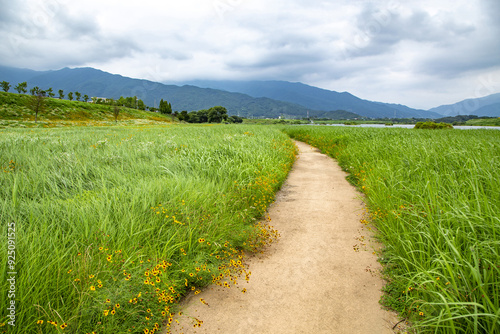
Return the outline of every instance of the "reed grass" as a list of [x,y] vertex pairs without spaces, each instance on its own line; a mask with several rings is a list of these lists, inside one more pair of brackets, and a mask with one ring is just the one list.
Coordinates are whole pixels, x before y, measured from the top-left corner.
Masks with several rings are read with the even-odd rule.
[[338,160],[344,170],[350,173],[348,179],[363,192],[370,211],[371,221],[385,247],[379,259],[384,264],[388,282],[382,303],[400,312],[403,317],[411,320],[415,331],[425,333],[500,333],[500,132],[493,130],[458,130],[440,131],[404,129],[383,129],[320,127],[288,127],[283,130],[292,137],[315,146]]
[[[236,282],[238,275],[249,276],[244,265],[244,250],[254,250],[266,242],[273,229],[254,223],[261,217],[285,178],[294,160],[295,148],[287,136],[275,129],[250,126],[180,126],[82,127],[43,129],[0,129],[0,215],[2,241],[7,234],[7,223],[15,222],[16,229],[16,328],[9,325],[5,306],[10,301],[3,292],[0,296],[0,333],[154,333],[171,325],[178,301],[187,293],[211,283],[224,285],[223,281]],[[0,263],[3,269],[7,267],[7,249],[3,244],[0,248]],[[0,290],[8,291],[6,270],[0,273]]]

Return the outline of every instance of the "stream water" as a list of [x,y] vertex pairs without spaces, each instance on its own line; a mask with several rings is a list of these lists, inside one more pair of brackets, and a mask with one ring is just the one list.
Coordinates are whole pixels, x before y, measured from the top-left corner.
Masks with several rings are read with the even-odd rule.
[[[407,128],[412,129],[416,125],[410,124],[395,124],[391,126],[387,126],[383,124],[364,124],[354,125],[334,124],[326,124],[326,126],[331,126],[352,127],[363,127],[384,128]],[[468,130],[479,129],[487,129],[500,130],[500,127],[494,126],[454,126],[454,129]],[[317,124],[310,124],[313,125],[319,125]]]

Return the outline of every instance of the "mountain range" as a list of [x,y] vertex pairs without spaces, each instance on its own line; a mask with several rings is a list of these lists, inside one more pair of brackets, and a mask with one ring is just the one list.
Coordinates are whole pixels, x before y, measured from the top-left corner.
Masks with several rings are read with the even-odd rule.
[[[178,84],[168,84],[139,79],[129,78],[92,68],[67,68],[51,71],[38,71],[0,66],[0,81],[8,81],[13,88],[17,83],[26,81],[29,88],[36,86],[45,89],[52,87],[55,93],[61,88],[66,93],[79,91],[82,95],[86,94],[93,97],[119,98],[121,96],[136,96],[149,106],[157,107],[161,98],[170,102],[174,111],[207,109],[217,105],[226,107],[230,115],[238,115],[244,117],[275,118],[282,115],[291,118],[300,118],[308,116],[320,118],[349,119],[360,117],[375,118],[440,118],[450,110],[458,110],[452,106],[441,106],[427,111],[412,108],[402,105],[363,100],[347,92],[335,92],[303,84],[283,81],[195,81]],[[500,116],[500,93],[476,103],[479,107],[471,110],[469,114],[486,113],[485,116]],[[473,105],[474,100],[470,100],[467,105]]]
[[438,113],[447,116],[468,115],[472,115],[494,117],[500,117],[500,93],[492,94],[485,97],[473,99],[467,99],[454,104],[447,105],[443,105],[435,108],[430,109],[430,111]]
[[314,110],[337,110],[339,109],[354,112],[364,117],[375,118],[409,118],[413,117],[418,118],[437,118],[442,116],[438,113],[430,112],[423,110],[410,108],[403,105],[369,101],[361,99],[347,92],[339,92],[327,90],[311,86],[301,83],[294,83],[283,81],[192,81],[187,83],[199,87],[211,88],[247,94],[253,97],[265,97],[277,100],[290,102],[298,104]]

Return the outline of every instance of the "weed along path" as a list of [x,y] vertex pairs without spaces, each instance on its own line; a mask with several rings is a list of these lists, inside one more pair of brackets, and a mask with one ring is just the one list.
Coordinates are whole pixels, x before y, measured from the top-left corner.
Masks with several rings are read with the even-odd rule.
[[[358,193],[345,179],[346,174],[342,171],[335,161],[308,145],[297,141],[300,152],[298,159],[277,199],[268,212],[272,224],[281,234],[279,241],[266,250],[263,255],[253,257],[248,261],[251,277],[247,284],[244,278],[230,288],[209,288],[197,295],[191,295],[182,304],[183,314],[172,327],[172,333],[319,333],[340,334],[393,333],[391,327],[395,322],[392,314],[383,310],[379,304],[383,282],[378,273],[380,266],[368,242],[368,232],[361,222],[364,208]],[[203,325],[194,327],[195,318],[203,321]],[[205,303],[200,302],[201,297]]]

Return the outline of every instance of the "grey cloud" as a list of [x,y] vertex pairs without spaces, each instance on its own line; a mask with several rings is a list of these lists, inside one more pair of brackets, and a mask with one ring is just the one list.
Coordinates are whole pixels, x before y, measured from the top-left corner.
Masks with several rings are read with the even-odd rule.
[[474,43],[453,48],[453,49],[435,53],[427,57],[415,66],[414,70],[420,72],[447,79],[452,79],[461,76],[468,72],[487,70],[491,70],[500,68],[500,62],[499,58],[500,50],[500,42],[496,41],[481,41],[483,42]]
[[325,47],[320,45],[313,36],[309,37],[302,34],[297,34],[286,32],[285,33],[272,35],[267,37],[257,44],[255,44],[255,52],[251,60],[242,60],[233,57],[231,60],[226,62],[228,69],[233,70],[264,70],[280,71],[283,73],[289,73],[290,68],[305,68],[313,64],[321,63],[324,59],[328,57],[328,53],[324,49]]
[[125,57],[138,50],[136,43],[130,39],[120,36],[104,35],[96,21],[93,17],[84,13],[72,14],[64,4],[56,0],[34,3],[24,3],[24,10],[20,10],[19,5],[8,3],[4,0],[0,0],[2,4],[6,3],[5,12],[9,13],[9,20],[0,25],[0,43],[7,48],[0,53],[0,63],[23,67],[35,66],[41,68],[60,68],[62,63],[66,66],[82,66],[89,62],[101,61],[105,62],[115,58]]
[[303,33],[295,31],[285,31],[283,32],[276,32],[272,34],[266,36],[263,42],[264,46],[268,49],[286,49],[303,50],[307,50],[315,46],[318,42],[316,36],[312,35],[307,35]]
[[278,67],[285,69],[290,66],[295,66],[299,67],[304,66],[308,64],[317,62],[322,59],[318,55],[306,53],[286,52],[276,51],[278,52],[270,52],[265,54],[261,56],[256,60],[249,63],[241,62],[234,60],[227,63],[228,67],[232,69],[266,69]]
[[67,14],[68,13],[61,13],[61,15],[57,16],[57,23],[59,26],[59,31],[63,33],[66,37],[73,38],[84,36],[91,36],[95,34],[99,34],[99,28],[98,24],[94,18],[90,16],[85,16],[81,17]]
[[94,36],[100,34],[100,30],[98,24],[92,16],[81,13],[77,15],[69,13],[63,5],[58,5],[58,6],[39,9],[39,11],[31,16],[32,21],[26,24],[30,24],[39,32],[37,37],[48,38],[54,38],[55,34],[59,38],[65,38],[72,39],[90,36]]
[[482,0],[480,3],[486,15],[490,17],[490,21],[489,23],[494,25],[497,29],[500,27],[500,22],[498,19],[500,16],[500,1],[496,0]]
[[83,42],[79,39],[71,40],[63,39],[58,41],[38,40],[34,40],[27,43],[20,42],[17,46],[16,54],[20,57],[10,57],[4,60],[4,55],[0,52],[0,63],[17,67],[26,67],[34,69],[56,69],[65,66],[73,67],[84,66],[90,62],[106,62],[113,59],[130,56],[137,48],[134,44],[119,38],[114,39],[106,38],[96,38]]
[[404,41],[412,41],[420,43],[437,43],[442,44],[453,43],[456,38],[471,34],[477,29],[474,26],[467,24],[457,22],[449,17],[432,16],[428,13],[422,10],[415,11],[410,15],[406,16],[400,13],[399,8],[375,8],[371,5],[363,10],[361,14],[357,17],[357,32],[348,47],[347,54],[352,57],[360,57],[377,55],[391,52],[395,46]]
[[18,2],[15,2],[7,0],[0,0],[0,29],[7,27],[11,25],[17,21],[19,12],[20,14],[20,7]]
[[93,61],[106,61],[110,59],[117,58],[122,58],[130,55],[134,52],[140,50],[136,43],[124,37],[100,37],[93,42],[88,44],[86,48],[85,48],[92,60]]
[[57,41],[42,39],[37,39],[29,41],[20,38],[4,39],[0,38],[0,43],[4,43],[9,44],[12,49],[10,53],[0,52],[0,63],[12,66],[44,69],[51,68],[60,68],[62,63],[65,66],[84,66],[90,62],[107,62],[113,59],[126,57],[132,55],[134,51],[138,50],[137,46],[132,42],[122,38],[111,38],[95,36],[95,37],[83,41],[77,38],[72,40],[64,39]]
[[98,33],[98,26],[93,17],[85,15],[70,15],[65,5],[55,0],[33,3],[25,1],[16,1],[10,2],[2,0],[1,4],[2,10],[0,14],[0,30],[3,34],[7,34],[18,39],[31,40],[48,39],[75,38],[92,35]]
[[[500,40],[498,36],[500,32],[500,23],[497,18],[500,14],[500,3],[496,0],[484,0],[481,5],[484,17],[482,18],[476,18],[475,24],[477,28],[472,33],[462,34],[457,34],[455,39],[450,38],[431,54],[427,55],[414,69],[424,73],[428,73],[448,79],[455,78],[463,75],[468,72],[472,73],[479,71],[492,71],[500,68]],[[460,32],[460,29],[456,28],[453,30]],[[448,28],[451,23],[447,23]]]

